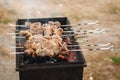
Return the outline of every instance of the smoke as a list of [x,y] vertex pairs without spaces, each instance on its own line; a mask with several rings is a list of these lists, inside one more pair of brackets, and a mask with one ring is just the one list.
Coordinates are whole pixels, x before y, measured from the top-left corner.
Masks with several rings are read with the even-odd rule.
[[49,4],[47,0],[21,0],[21,8],[19,14],[20,12],[20,17],[31,17],[29,18],[34,17],[39,17],[43,16],[44,13],[45,16],[49,16],[47,13],[48,10],[49,12],[48,6]]
[[25,18],[39,17],[39,18],[42,17],[60,16],[62,13],[62,6],[64,5],[60,4],[56,5],[57,6],[51,5],[53,4],[49,1],[51,0],[21,0],[21,8],[19,12],[20,14],[19,18],[20,17],[27,17]]
[[63,6],[63,5],[64,4],[60,3],[53,4],[53,1],[51,0],[0,0],[0,4],[1,4],[8,9],[14,10],[18,13],[18,17],[21,18],[25,18],[40,17],[38,18],[43,17],[52,17],[59,16],[63,16],[63,9],[64,11]]

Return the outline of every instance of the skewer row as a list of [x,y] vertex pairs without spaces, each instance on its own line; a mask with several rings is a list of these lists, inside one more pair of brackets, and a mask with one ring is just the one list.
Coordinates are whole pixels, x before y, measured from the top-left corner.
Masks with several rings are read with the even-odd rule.
[[[98,24],[99,21],[95,21],[95,22],[83,23],[73,24],[67,25],[69,24],[63,25],[61,25],[61,27],[70,26],[78,26],[87,25],[91,25]],[[26,27],[26,25],[19,25],[9,24],[9,26],[18,27]]]
[[[112,46],[105,48],[100,48],[88,49],[78,49],[74,50],[76,49],[72,50],[67,50],[69,51],[73,51],[75,52],[80,51],[84,51],[82,50],[87,51],[100,51],[109,50],[113,51],[114,49],[114,47]],[[24,54],[26,52],[11,52],[13,53],[9,53],[12,54]]]
[[[82,46],[94,46],[92,47],[97,46],[104,47],[105,46],[109,46],[110,44],[111,43],[107,43],[105,44],[96,44],[92,45],[88,44],[82,45],[68,45],[66,46],[71,47]],[[10,47],[13,48],[25,48],[23,47]]]

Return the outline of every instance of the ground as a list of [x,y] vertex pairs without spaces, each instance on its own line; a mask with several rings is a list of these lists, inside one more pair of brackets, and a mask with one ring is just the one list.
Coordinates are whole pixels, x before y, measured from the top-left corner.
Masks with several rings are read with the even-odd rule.
[[[116,57],[120,58],[120,32],[119,34],[120,28],[120,5],[120,0],[35,0],[37,1],[31,0],[20,0],[22,1],[16,0],[9,0],[11,1],[5,0],[0,0],[0,80],[19,80],[19,74],[15,70],[16,65],[15,60],[15,55],[11,55],[10,52],[15,50],[10,48],[10,47],[15,45],[14,38],[12,38],[11,35],[6,34],[13,31],[14,33],[15,27],[11,27],[7,25],[10,23],[15,24],[15,22],[18,18],[22,18],[41,17],[50,17],[63,16],[67,16],[69,19],[71,23],[80,23],[86,21],[92,20],[96,20],[100,22],[100,26],[96,28],[105,28],[109,31],[108,32],[104,34],[100,34],[88,35],[91,36],[87,39],[90,41],[86,43],[79,43],[81,44],[85,44],[89,43],[90,44],[107,43],[109,42],[116,47],[114,51],[106,50],[108,51],[82,51],[87,63],[87,67],[84,68],[84,76],[83,80],[120,80],[120,63],[118,64],[114,63],[111,57]],[[97,27],[89,27],[85,29],[94,29]]]

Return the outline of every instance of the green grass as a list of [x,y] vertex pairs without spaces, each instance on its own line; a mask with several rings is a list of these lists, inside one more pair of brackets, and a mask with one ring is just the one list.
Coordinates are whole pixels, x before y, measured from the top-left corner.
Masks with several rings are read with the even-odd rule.
[[112,62],[115,64],[120,65],[120,57],[114,56],[112,57],[111,58]]
[[120,75],[119,73],[116,77],[118,80],[120,80]]

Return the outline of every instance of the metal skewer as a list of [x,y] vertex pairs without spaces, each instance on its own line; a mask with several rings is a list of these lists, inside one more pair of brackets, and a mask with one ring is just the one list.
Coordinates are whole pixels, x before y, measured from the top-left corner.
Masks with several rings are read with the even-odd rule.
[[87,38],[90,37],[86,35],[84,36],[76,35],[78,36],[75,36],[75,38]]
[[[24,36],[13,36],[13,38],[27,38]],[[61,37],[73,36],[75,35],[64,35]],[[78,36],[77,39],[79,37],[80,38],[84,38],[86,36],[80,36],[82,37]],[[39,37],[34,37],[37,38],[41,38]]]
[[[67,50],[70,51],[75,51],[73,52],[80,51],[84,51],[82,50],[89,51],[100,51],[109,50],[113,51],[114,49],[114,47],[112,46],[105,48],[100,48],[88,49],[78,49],[74,50],[76,49],[72,50]],[[24,54],[26,52],[12,52],[9,54]]]
[[82,34],[82,35],[89,34],[96,34],[103,33],[105,32],[97,31],[95,32],[79,32],[74,34],[62,35],[63,36],[74,36]]
[[10,47],[13,48],[25,48],[23,47]]
[[[99,30],[101,29],[97,29],[95,30],[79,30],[73,31],[75,30],[71,31],[72,30],[68,31],[63,31],[63,33],[67,33],[80,32],[84,32],[93,33],[99,31],[100,32],[101,31],[102,32],[107,32],[105,30],[103,31],[103,29]],[[17,29],[16,31],[18,31]]]
[[79,43],[82,42],[82,43],[85,42],[89,42],[89,40],[77,40],[75,41]]
[[[101,47],[105,46],[109,46],[110,44],[111,43],[108,43],[104,44],[96,44],[92,45],[88,44],[84,45],[66,45],[69,47],[82,46],[101,46]],[[23,47],[10,47],[13,48],[25,48]]]
[[[83,23],[73,24],[61,25],[62,26],[69,26],[82,25],[91,25],[96,24],[100,21],[95,21],[95,22]],[[17,26],[22,27],[26,27],[26,25],[20,25],[8,24],[9,26],[13,26],[13,27]]]
[[80,51],[84,50],[89,51],[97,51],[101,50],[101,51],[105,50],[109,50],[113,51],[115,49],[113,48],[115,47],[111,46],[107,48],[100,48],[88,49],[82,49],[70,50],[68,51]]
[[70,47],[75,46],[107,46],[111,44],[109,43],[105,43],[107,44],[97,44],[89,45],[91,44],[79,45],[69,45],[67,46],[72,46]]
[[18,27],[26,27],[26,25],[20,25],[12,24],[8,24],[9,26]]
[[9,54],[25,54],[25,52],[12,52]]
[[[79,32],[75,32],[75,34],[70,34],[69,36],[73,36],[81,34],[90,34],[97,33],[101,33],[105,32],[105,29],[100,29],[102,30],[98,29],[100,30],[95,29],[97,30],[91,30]],[[18,34],[20,33],[6,33],[12,35]],[[65,32],[74,32],[72,31],[62,31]],[[67,36],[68,35],[61,35],[63,36]]]
[[72,31],[63,31],[63,33],[67,33],[76,32],[89,33],[98,33],[102,32],[106,32],[108,31],[104,28],[105,29],[101,29],[89,30],[79,30],[79,29],[75,31],[74,30]]
[[6,33],[9,35],[15,35],[20,33]]
[[74,24],[66,25],[61,25],[62,27],[65,26],[78,26],[87,25],[91,25],[96,24],[100,21],[95,21],[95,22],[83,23]]
[[13,36],[13,38],[27,38],[24,36]]

